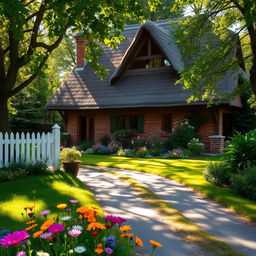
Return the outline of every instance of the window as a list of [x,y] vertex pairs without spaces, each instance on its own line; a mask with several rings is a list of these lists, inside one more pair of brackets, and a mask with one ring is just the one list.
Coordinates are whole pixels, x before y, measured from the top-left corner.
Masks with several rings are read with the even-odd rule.
[[111,116],[110,125],[110,130],[112,133],[116,131],[117,130],[127,129],[131,129],[141,133],[144,132],[144,116],[140,115],[136,116]]
[[162,131],[165,132],[171,133],[172,131],[172,117],[169,115],[164,115],[162,118]]

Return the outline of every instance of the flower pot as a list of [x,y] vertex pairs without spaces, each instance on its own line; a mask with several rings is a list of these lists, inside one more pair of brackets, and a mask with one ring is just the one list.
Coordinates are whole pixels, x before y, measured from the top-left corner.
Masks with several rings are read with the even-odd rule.
[[70,174],[76,177],[78,174],[80,165],[80,161],[72,161],[74,162],[63,161],[62,164],[65,172]]

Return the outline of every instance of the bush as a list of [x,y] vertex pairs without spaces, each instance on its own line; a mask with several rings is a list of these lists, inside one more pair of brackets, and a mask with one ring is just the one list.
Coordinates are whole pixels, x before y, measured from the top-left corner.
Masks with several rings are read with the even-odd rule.
[[131,142],[133,147],[135,148],[136,151],[139,147],[145,147],[143,146],[149,147],[149,143],[145,140],[135,140]]
[[250,199],[255,200],[256,200],[256,167],[252,167],[254,168],[249,168],[244,170],[238,174],[236,174],[232,175],[231,180],[231,184],[234,189],[237,190],[238,193]]
[[29,175],[38,175],[45,174],[49,172],[48,167],[46,163],[40,161],[36,161],[35,163],[27,165],[26,170],[27,170]]
[[216,162],[210,162],[208,163],[204,172],[204,176],[207,181],[215,185],[221,186],[226,185],[230,185],[231,168],[230,167],[226,162],[218,161]]
[[129,130],[123,129],[125,130],[119,130],[114,133],[114,138],[123,148],[127,148],[131,147],[131,140],[135,134],[135,131],[133,130]]
[[23,177],[28,176],[28,171],[25,169],[18,169],[14,171],[8,168],[3,168],[1,169],[0,170],[0,182],[12,180],[16,179],[20,177]]
[[182,150],[180,149],[175,149],[171,151],[169,151],[166,153],[164,158],[171,159],[179,159],[184,158],[184,154]]
[[117,152],[117,155],[121,157],[125,157],[126,155],[126,153],[124,149],[122,148],[124,147],[120,147]]
[[110,137],[108,135],[104,135],[101,139],[100,137],[100,143],[104,146],[108,146],[108,145],[111,141]]
[[150,155],[150,151],[144,146],[145,147],[139,147],[135,154],[135,156],[139,158],[143,158],[147,156],[148,155]]
[[227,163],[228,162],[231,166],[235,173],[236,172],[240,169],[244,169],[248,167],[255,166],[256,164],[256,130],[255,130],[243,135],[241,133],[237,133],[236,135],[231,138],[229,145],[226,149],[225,147]]
[[81,152],[76,149],[77,148],[73,146],[72,148],[63,148],[60,154],[61,161],[72,162],[77,161],[81,156]]
[[198,138],[194,138],[188,143],[187,147],[188,145],[188,150],[190,151],[192,155],[199,155],[203,152],[204,148],[204,144],[199,142],[199,139]]
[[169,137],[165,143],[167,149],[183,148],[187,148],[187,144],[194,138],[198,138],[198,136],[195,131],[194,127],[190,125],[187,119],[183,119],[177,123],[176,128],[172,135]]
[[103,144],[98,143],[94,145],[93,145],[92,149],[94,154],[97,154],[106,155],[110,153],[109,148],[106,146],[101,145]]
[[93,143],[93,142],[88,141],[90,142],[85,142],[81,143],[78,147],[79,150],[84,151],[85,151],[92,147]]
[[116,153],[119,148],[121,147],[120,143],[116,142],[118,141],[113,140],[107,145],[109,146],[107,146],[110,152],[112,153]]

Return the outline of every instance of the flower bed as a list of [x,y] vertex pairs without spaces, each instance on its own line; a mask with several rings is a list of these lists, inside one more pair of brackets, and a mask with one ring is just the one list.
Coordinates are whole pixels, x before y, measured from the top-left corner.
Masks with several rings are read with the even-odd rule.
[[[107,216],[101,217],[99,213],[99,209],[95,207],[88,207],[84,206],[77,208],[74,206],[79,202],[76,200],[70,200],[69,205],[65,203],[57,205],[59,211],[57,215],[53,215],[49,210],[45,210],[40,213],[40,217],[35,215],[35,207],[31,206],[25,207],[22,215],[24,218],[24,229],[12,232],[5,230],[0,231],[0,255],[3,256],[49,256],[84,255],[103,255],[123,256],[134,255],[133,251],[136,246],[143,246],[142,240],[138,237],[131,233],[132,227],[128,225],[124,225],[126,219],[116,216]],[[151,255],[153,255],[155,249],[163,245],[153,240],[150,240],[152,247]]]

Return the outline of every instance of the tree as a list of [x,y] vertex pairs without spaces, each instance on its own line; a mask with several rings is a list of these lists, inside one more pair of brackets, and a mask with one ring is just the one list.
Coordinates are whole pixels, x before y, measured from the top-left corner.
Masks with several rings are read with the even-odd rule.
[[[9,131],[8,99],[15,95],[30,84],[37,77],[42,74],[42,70],[50,55],[60,44],[68,30],[77,31],[84,31],[84,36],[90,40],[86,47],[88,60],[93,61],[93,65],[101,76],[104,71],[96,61],[102,51],[95,42],[101,42],[113,47],[123,38],[120,33],[128,17],[134,16],[138,17],[142,17],[142,11],[140,5],[134,0],[127,1],[123,0],[103,1],[105,0],[90,1],[78,0],[74,1],[70,0],[2,0],[0,3],[0,36],[1,34],[0,46],[0,131]],[[157,0],[150,0],[149,3],[153,6]]]
[[[193,101],[209,99],[213,102],[217,92],[215,90],[219,80],[228,72],[232,74],[239,73],[243,69],[248,72],[249,83],[247,89],[250,90],[252,103],[256,104],[256,4],[255,0],[201,0],[197,1],[187,0],[176,0],[173,9],[189,8],[191,16],[183,17],[179,22],[176,34],[177,41],[181,48],[187,59],[194,58],[193,63],[188,64],[181,72],[181,76],[178,82],[184,84],[185,89],[191,90],[193,94],[188,100]],[[205,43],[197,43],[200,41]]]

